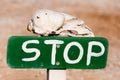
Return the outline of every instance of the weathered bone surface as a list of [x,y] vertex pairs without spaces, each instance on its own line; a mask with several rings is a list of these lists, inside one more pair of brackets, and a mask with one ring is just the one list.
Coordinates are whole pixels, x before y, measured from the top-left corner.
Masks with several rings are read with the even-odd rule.
[[92,31],[84,22],[84,21],[81,20],[74,16],[67,14],[53,11],[45,9],[41,9],[37,11],[36,11],[33,15],[28,25],[27,29],[32,32],[35,33],[36,33],[42,36],[50,36],[50,35],[54,36],[58,35],[56,36],[65,36],[80,37],[94,37],[94,35]]

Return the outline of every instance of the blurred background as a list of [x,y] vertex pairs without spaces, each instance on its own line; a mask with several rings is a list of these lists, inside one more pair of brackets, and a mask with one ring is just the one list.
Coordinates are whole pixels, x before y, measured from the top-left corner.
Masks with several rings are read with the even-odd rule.
[[31,17],[31,16],[36,10],[44,8],[66,13],[73,15],[85,21],[85,22],[93,31],[97,37],[106,37],[109,41],[109,47],[108,60],[106,68],[101,70],[83,70],[79,69],[75,70],[76,69],[67,70],[67,80],[120,80],[120,30],[120,0],[0,0],[0,80],[46,80],[46,69],[12,69],[8,67],[6,63],[7,47],[7,43],[8,39],[10,36],[19,35],[26,36],[30,35],[37,36],[31,33],[26,30],[26,27]]

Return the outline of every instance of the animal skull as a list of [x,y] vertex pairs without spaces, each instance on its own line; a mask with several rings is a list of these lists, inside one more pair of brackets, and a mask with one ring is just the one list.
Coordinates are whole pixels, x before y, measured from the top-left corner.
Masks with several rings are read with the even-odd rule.
[[54,35],[63,36],[67,36],[82,37],[94,37],[94,35],[90,28],[87,27],[87,25],[85,25],[83,21],[73,16],[63,13],[61,13],[49,10],[43,9],[39,9],[41,10],[36,11],[32,17],[29,23],[27,28],[28,30],[34,32],[32,33],[36,33],[42,36],[51,36],[49,35],[56,36]]

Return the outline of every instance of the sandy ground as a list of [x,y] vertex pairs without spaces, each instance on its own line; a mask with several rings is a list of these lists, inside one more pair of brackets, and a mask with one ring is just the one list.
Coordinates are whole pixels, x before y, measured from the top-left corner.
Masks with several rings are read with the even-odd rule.
[[120,0],[47,0],[21,0],[1,0],[0,3],[0,80],[46,80],[46,70],[44,69],[12,69],[7,66],[6,61],[7,41],[10,36],[17,35],[34,35],[26,30],[26,26],[30,18],[34,11],[36,11],[38,9],[45,8],[68,13],[76,16],[85,21],[88,26],[91,27],[96,36],[102,37],[106,37],[109,41],[109,47],[108,60],[106,68],[101,70],[72,70],[67,70],[67,80],[120,80],[120,51],[119,53],[120,45]]

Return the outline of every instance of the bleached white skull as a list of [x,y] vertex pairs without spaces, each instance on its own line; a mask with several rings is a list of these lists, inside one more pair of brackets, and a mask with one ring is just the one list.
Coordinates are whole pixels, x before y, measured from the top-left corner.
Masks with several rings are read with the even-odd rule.
[[27,28],[28,30],[34,32],[32,33],[36,33],[42,36],[51,36],[49,35],[56,36],[54,35],[61,36],[70,36],[81,37],[85,36],[83,37],[94,37],[94,35],[92,31],[85,25],[83,21],[73,16],[63,13],[53,11],[44,9],[39,9],[41,10],[36,11],[32,17],[29,23]]

